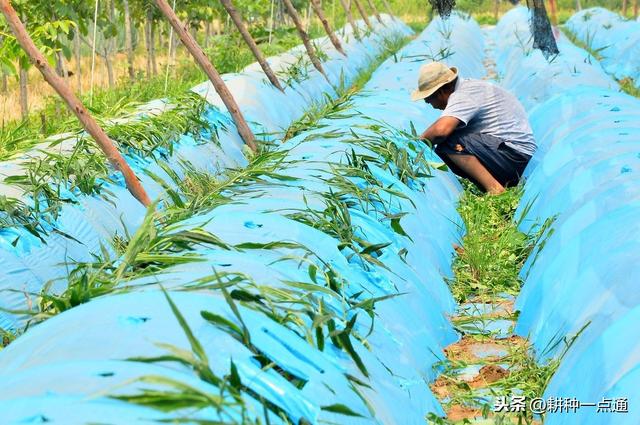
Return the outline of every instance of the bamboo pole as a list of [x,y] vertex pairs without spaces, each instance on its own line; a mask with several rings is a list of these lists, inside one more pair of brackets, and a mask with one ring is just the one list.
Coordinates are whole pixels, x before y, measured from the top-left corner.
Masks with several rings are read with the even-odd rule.
[[16,39],[27,54],[31,62],[41,73],[45,79],[63,99],[82,124],[85,129],[94,139],[114,168],[123,174],[127,188],[133,196],[146,207],[151,203],[147,194],[134,173],[107,135],[88,112],[82,103],[76,96],[64,80],[55,73],[42,53],[37,48],[8,0],[0,0],[0,9]]
[[374,0],[368,0],[369,7],[371,8],[376,18],[380,23],[384,25],[384,23],[382,20],[379,12],[373,1]]
[[329,79],[325,72],[312,44],[308,35],[304,29],[302,23],[298,14],[295,8],[290,0],[283,0],[287,12],[292,19],[296,27],[300,37],[313,65],[325,78],[330,83]]
[[342,55],[347,56],[338,38],[335,34],[330,25],[328,21],[320,4],[319,0],[310,0],[311,5],[315,13],[320,20],[330,40],[334,46]]
[[357,0],[353,0],[357,8],[365,23],[370,30],[373,30],[373,26],[371,24],[370,20],[368,19],[368,15],[361,3]]
[[180,22],[174,11],[167,2],[166,0],[155,0],[156,4],[162,13],[168,20],[178,35],[184,45],[194,58],[197,63],[209,78],[218,94],[230,113],[235,123],[239,133],[246,145],[253,151],[257,151],[257,147],[255,143],[255,136],[247,123],[230,91],[214,66],[209,60],[187,29],[187,26]]
[[355,34],[356,39],[360,40],[360,35],[359,31],[352,14],[350,4],[350,0],[340,0],[341,3],[345,11],[346,16],[353,30],[354,36]]
[[265,57],[244,24],[241,16],[230,0],[220,0],[220,2],[226,10],[235,25],[267,77],[272,84],[280,90],[284,92],[284,90],[277,77],[273,71]]

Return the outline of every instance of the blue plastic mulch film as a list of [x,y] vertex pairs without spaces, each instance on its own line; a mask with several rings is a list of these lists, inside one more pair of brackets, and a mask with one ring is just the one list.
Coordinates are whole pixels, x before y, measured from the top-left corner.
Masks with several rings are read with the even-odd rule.
[[[349,99],[348,107],[281,144],[272,153],[283,168],[222,205],[157,230],[160,237],[178,234],[201,235],[203,242],[191,250],[182,263],[122,283],[116,291],[66,311],[31,328],[0,353],[0,407],[3,423],[87,423],[99,418],[104,423],[125,424],[176,420],[274,423],[423,424],[427,413],[444,413],[428,386],[444,347],[459,338],[447,317],[457,308],[444,279],[451,276],[452,245],[465,232],[455,206],[461,187],[452,174],[438,170],[439,159],[412,138],[410,133],[436,119],[439,113],[409,99],[420,64],[438,59],[458,67],[463,77],[486,78],[485,51],[494,52],[499,83],[518,96],[527,109],[539,148],[526,171],[527,180],[517,216],[525,233],[552,222],[521,273],[525,283],[517,302],[517,333],[530,339],[540,360],[558,356],[566,340],[579,333],[547,388],[546,397],[570,397],[588,401],[627,396],[630,414],[593,416],[586,408],[570,414],[546,414],[545,424],[637,424],[640,396],[635,388],[639,374],[637,268],[640,223],[638,126],[639,100],[621,93],[615,78],[633,77],[631,71],[615,69],[638,58],[622,59],[625,49],[602,49],[603,64],[559,35],[560,54],[549,63],[531,44],[527,9],[517,8],[504,15],[494,30],[482,29],[472,20],[456,14],[446,21],[435,19],[419,37],[381,65],[360,94]],[[53,293],[64,291],[69,267],[108,250],[114,236],[132,235],[143,223],[146,215],[121,184],[110,184],[111,200],[85,196],[63,208],[44,242],[18,229],[3,229],[0,306],[13,311],[30,307],[44,286]],[[218,146],[185,135],[163,162],[131,157],[150,192],[158,196],[177,186],[168,171],[184,176],[184,164],[213,174],[248,165],[241,142],[221,102],[207,83],[193,89],[215,106],[204,113],[220,133]],[[291,82],[284,95],[268,85],[254,64],[241,73],[224,77],[255,130],[269,134],[283,131],[326,92],[335,98],[336,92],[317,72]],[[385,24],[360,43],[345,29],[348,62],[323,39],[330,79],[348,84],[371,60],[386,35],[411,33],[401,22],[385,15]],[[571,29],[580,39],[583,25],[628,25],[613,18],[584,19],[585,11],[570,20]],[[152,402],[175,393],[191,397],[191,408],[155,409]],[[349,222],[351,245],[320,221],[327,218]],[[21,330],[26,316],[2,312],[0,328]],[[301,49],[269,60],[278,72],[299,60]],[[18,174],[20,162],[3,164],[3,176]],[[3,184],[2,192],[16,196],[15,188]],[[597,8],[591,16],[608,16]]]
[[525,283],[515,305],[520,312],[516,328],[518,335],[528,336],[541,360],[559,356],[567,343],[577,336],[547,388],[545,396],[573,398],[584,401],[599,401],[603,399],[628,398],[629,414],[594,414],[595,410],[586,408],[570,414],[553,413],[546,415],[545,424],[608,424],[637,423],[640,396],[634,383],[640,362],[637,328],[639,298],[637,289],[640,273],[637,266],[640,249],[640,187],[638,177],[640,166],[639,122],[640,100],[621,92],[616,82],[607,72],[616,78],[634,76],[629,67],[638,66],[637,41],[625,48],[622,41],[640,37],[638,23],[624,21],[601,9],[586,9],[569,19],[568,26],[579,38],[591,37],[594,50],[602,48],[605,38],[610,46],[601,50],[603,65],[585,51],[574,46],[562,35],[559,39],[560,55],[547,63],[539,52],[533,50],[529,41],[528,12],[524,7],[506,13],[495,29],[498,71],[506,88],[514,92],[530,111],[530,119],[539,147],[526,172],[527,179],[518,213],[523,231],[530,231],[548,220],[554,221],[521,273]]
[[[416,142],[410,133],[436,119],[439,113],[409,99],[419,67],[427,61],[445,59],[470,78],[485,75],[483,36],[475,21],[456,15],[447,21],[434,20],[423,33],[380,66],[360,93],[351,98],[345,111],[329,117],[278,146],[271,155],[284,167],[233,197],[233,201],[156,230],[159,237],[178,234],[200,235],[202,239],[179,264],[122,283],[114,292],[65,311],[33,327],[0,352],[0,410],[4,423],[85,423],[93,421],[128,424],[185,418],[233,423],[268,423],[423,424],[427,413],[444,414],[427,383],[436,377],[432,366],[443,358],[443,348],[459,338],[448,319],[457,307],[444,279],[451,276],[452,246],[465,230],[455,207],[461,187],[453,174],[437,169],[441,162],[426,145]],[[66,289],[68,270],[105,250],[116,256],[110,242],[114,236],[132,235],[149,218],[120,184],[112,184],[110,200],[86,196],[61,210],[56,229],[44,242],[33,238],[12,243],[16,235],[6,235],[2,255],[2,306],[16,311],[33,305],[43,287],[54,295]],[[213,173],[247,165],[241,143],[225,111],[207,83],[193,89],[219,108],[206,111],[205,118],[218,124],[220,145],[195,143],[192,137],[184,136],[163,163],[141,159],[135,163],[145,186],[158,195],[175,187],[167,170],[183,176],[184,164]],[[256,130],[282,132],[312,104],[335,92],[318,73],[310,71],[308,78],[292,82],[285,95],[270,87],[254,65],[241,74],[224,76],[237,100]],[[348,62],[325,45],[330,57],[325,66],[332,80],[349,82],[372,61],[387,35],[407,36],[411,31],[397,20],[384,15],[385,26],[380,25],[361,43],[347,35]],[[315,221],[322,213],[348,220],[354,243],[345,244],[336,233]],[[153,409],[150,399],[172,392],[195,399],[193,408]],[[3,312],[1,327],[20,330],[27,316]],[[270,59],[277,70],[298,60],[295,52]],[[199,399],[209,407],[197,409]]]
[[634,82],[636,87],[640,88],[640,21],[626,19],[614,12],[599,7],[586,9],[575,14],[567,21],[566,26],[568,30],[591,50],[601,58],[601,63],[604,69],[618,80],[629,78]]

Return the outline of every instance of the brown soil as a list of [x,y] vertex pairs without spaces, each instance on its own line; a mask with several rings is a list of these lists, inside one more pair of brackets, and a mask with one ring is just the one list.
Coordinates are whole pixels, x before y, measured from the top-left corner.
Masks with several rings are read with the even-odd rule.
[[478,358],[474,353],[472,349],[482,346],[487,348],[504,349],[504,346],[495,342],[485,342],[465,337],[462,340],[447,347],[444,351],[448,359],[452,361],[462,361],[468,363],[475,363],[497,361],[501,359],[501,357],[495,356],[490,356],[482,358]]
[[478,375],[469,383],[470,387],[475,388],[482,388],[487,386],[492,383],[496,382],[508,376],[509,375],[509,371],[498,365],[489,364],[491,365],[486,365],[481,368]]
[[457,405],[452,405],[447,412],[447,419],[451,421],[461,421],[467,419],[481,418],[482,416],[481,410],[476,408],[472,408],[467,406]]

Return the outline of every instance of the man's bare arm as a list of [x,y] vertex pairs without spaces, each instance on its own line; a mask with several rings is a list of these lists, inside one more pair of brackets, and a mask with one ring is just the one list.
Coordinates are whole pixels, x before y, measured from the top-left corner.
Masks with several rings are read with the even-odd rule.
[[444,116],[440,118],[425,131],[420,137],[421,140],[429,140],[434,146],[445,140],[460,125],[461,121],[454,117],[448,116]]

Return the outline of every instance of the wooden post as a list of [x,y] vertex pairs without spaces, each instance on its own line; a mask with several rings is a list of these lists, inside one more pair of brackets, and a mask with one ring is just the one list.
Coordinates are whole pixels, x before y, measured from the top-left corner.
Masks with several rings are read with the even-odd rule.
[[359,31],[352,14],[350,4],[350,0],[340,0],[343,7],[345,11],[346,16],[353,30],[356,39],[360,40],[360,35]]
[[367,13],[363,7],[359,0],[353,0],[357,8],[365,23],[370,30],[373,30],[373,28],[370,21],[369,21]]
[[248,125],[229,89],[214,66],[209,60],[201,48],[188,31],[187,26],[180,22],[174,11],[167,2],[166,0],[154,0],[157,6],[170,23],[178,35],[184,45],[194,58],[197,63],[209,78],[218,94],[230,113],[235,123],[239,133],[246,145],[253,151],[257,151],[254,134]]
[[46,80],[63,99],[82,124],[85,129],[94,139],[105,154],[112,166],[123,174],[127,187],[132,195],[145,206],[150,205],[150,199],[131,168],[102,129],[87,111],[82,103],[75,95],[63,79],[57,75],[49,65],[47,60],[37,48],[8,0],[0,0],[0,9],[16,39],[28,55],[29,59],[38,69]]
[[374,0],[368,0],[369,7],[371,8],[376,18],[380,23],[384,25],[384,23],[382,20],[378,10],[373,1]]
[[330,40],[334,46],[339,52],[345,56],[347,56],[341,45],[340,41],[333,31],[324,13],[320,4],[319,0],[310,0],[311,5],[315,13],[320,20]]
[[301,38],[311,61],[314,66],[325,78],[330,83],[329,79],[325,72],[312,44],[308,35],[304,29],[302,23],[298,14],[295,8],[290,0],[282,0],[286,8],[287,12],[293,21]]
[[226,10],[238,30],[260,65],[262,69],[271,83],[280,90],[284,92],[284,90],[275,74],[256,43],[242,21],[242,18],[240,14],[235,8],[230,0],[220,0],[220,2]]

